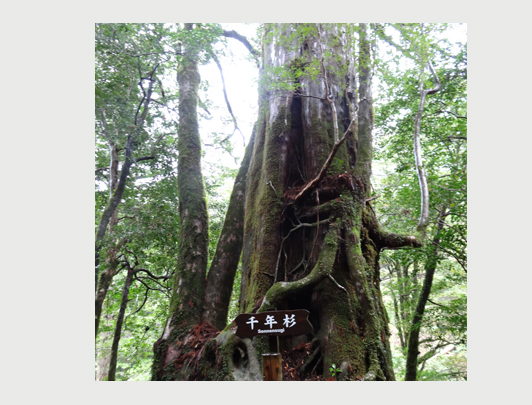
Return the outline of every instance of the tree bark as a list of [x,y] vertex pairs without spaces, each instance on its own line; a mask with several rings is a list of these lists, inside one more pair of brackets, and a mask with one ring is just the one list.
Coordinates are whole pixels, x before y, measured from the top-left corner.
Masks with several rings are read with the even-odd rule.
[[[280,338],[280,350],[290,353],[302,343],[312,345],[314,353],[301,378],[329,378],[332,364],[339,365],[345,380],[394,380],[387,315],[381,297],[379,257],[382,248],[420,245],[414,237],[390,234],[380,228],[370,204],[373,120],[370,47],[364,23],[357,27],[359,37],[358,66],[359,86],[357,91],[352,44],[343,28],[336,25],[288,24],[267,24],[265,28],[260,82],[275,81],[276,72],[285,68],[292,72],[290,88],[266,86],[259,90],[259,114],[246,183],[240,302],[240,313],[251,313],[274,309],[307,309],[315,331],[307,335]],[[187,317],[197,305],[192,293],[186,301],[182,298],[203,282],[205,276],[199,271],[187,278],[181,271],[176,278],[169,319],[162,336],[154,345],[155,358],[152,379],[157,380],[262,380],[260,357],[271,350],[268,337],[238,338],[232,325],[219,332],[204,321],[213,308],[208,303],[205,313]],[[223,282],[221,273],[213,272],[208,286],[229,289],[229,282]],[[194,255],[179,257],[179,266],[194,266]],[[337,139],[341,129],[346,140]],[[201,292],[198,286],[195,297]]]
[[[153,81],[150,79],[148,89],[139,107],[143,106],[142,112],[135,117],[135,124],[131,133],[127,136],[125,158],[121,171],[119,180],[106,208],[102,214],[96,235],[95,252],[95,288],[97,291],[98,283],[100,259],[99,254],[101,247],[101,242],[105,234],[110,221],[113,215],[117,215],[116,210],[122,198],[131,167],[134,162],[133,157],[133,152],[137,143],[137,139],[143,126],[147,116],[153,90]],[[157,67],[155,67],[151,75],[153,75]]]
[[[411,324],[408,339],[407,357],[406,362],[405,381],[417,381],[417,373],[419,349],[419,336],[425,308],[431,291],[434,274],[437,267],[438,259],[438,249],[434,244],[426,264],[424,282],[418,300],[413,318]],[[437,244],[441,241],[438,234],[443,228],[445,219],[444,218],[445,209],[443,209],[441,214],[438,218],[437,223],[437,233],[433,241]]]
[[[240,311],[247,313],[272,309],[308,309],[315,329],[314,336],[319,339],[322,361],[317,369],[320,374],[326,377],[332,364],[345,364],[345,379],[395,380],[390,350],[388,322],[380,291],[379,251],[384,247],[417,246],[415,238],[389,234],[381,230],[367,200],[370,196],[373,114],[372,104],[370,51],[363,24],[359,28],[359,85],[357,98],[354,90],[355,74],[352,62],[347,65],[332,58],[324,58],[321,78],[299,75],[295,91],[262,92],[260,99],[260,115],[250,171],[246,207]],[[303,70],[322,54],[312,51],[321,48],[324,55],[343,55],[349,52],[344,34],[332,25],[297,37],[302,24],[268,26],[270,32],[275,31],[274,40],[264,45],[264,70],[287,65]],[[324,177],[312,184],[330,157],[337,133],[333,118],[347,135],[347,142],[339,147]],[[259,354],[269,349],[264,339],[256,337],[253,342]],[[290,350],[298,339],[284,338],[280,348]],[[356,124],[351,129],[352,111],[357,111]],[[294,38],[294,44],[286,44],[287,38]]]
[[[179,90],[178,190],[180,223],[179,251],[168,318],[162,336],[154,346],[155,356],[152,379],[185,379],[186,367],[183,371],[167,368],[179,355],[181,341],[190,329],[202,321],[206,282],[206,275],[208,255],[208,216],[203,178],[201,171],[201,146],[197,113],[200,78],[196,59],[198,50],[185,43],[185,52],[187,56],[180,65],[178,78]],[[193,24],[186,23],[185,30],[192,31]]]
[[125,314],[127,308],[128,298],[129,291],[133,277],[134,271],[129,267],[127,274],[122,294],[121,304],[116,324],[115,329],[111,351],[111,358],[109,366],[108,381],[115,381],[116,370],[118,355],[118,348],[122,330],[123,322]]
[[205,297],[205,320],[221,331],[227,324],[227,316],[235,275],[241,255],[243,238],[245,193],[248,168],[254,143],[255,134],[253,133],[246,149],[245,155],[235,180],[224,223],[217,245],[215,254],[208,273]]

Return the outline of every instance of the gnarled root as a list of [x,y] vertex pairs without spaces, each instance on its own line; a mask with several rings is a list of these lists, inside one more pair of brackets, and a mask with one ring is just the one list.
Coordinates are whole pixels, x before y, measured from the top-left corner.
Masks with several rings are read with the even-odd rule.
[[263,302],[257,312],[261,312],[278,307],[288,296],[299,294],[308,291],[317,285],[329,276],[338,250],[338,231],[336,227],[332,226],[326,236],[323,247],[316,264],[310,273],[305,277],[299,280],[290,282],[278,282],[272,285],[266,293]]

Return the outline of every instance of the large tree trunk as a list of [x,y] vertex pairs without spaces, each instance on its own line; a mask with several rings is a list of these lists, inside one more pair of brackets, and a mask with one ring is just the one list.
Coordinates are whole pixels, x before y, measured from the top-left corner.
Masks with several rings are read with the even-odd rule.
[[[371,89],[370,48],[364,24],[351,33],[335,25],[270,24],[264,29],[262,83],[284,69],[292,70],[292,89],[281,85],[274,91],[270,85],[260,90],[258,120],[246,187],[240,304],[240,312],[246,313],[277,309],[307,309],[314,331],[308,335],[280,338],[280,347],[289,362],[291,353],[303,344],[314,352],[297,371],[299,379],[323,379],[331,376],[329,370],[334,363],[341,371],[341,379],[394,380],[387,315],[381,298],[379,256],[382,247],[419,246],[415,238],[384,233],[380,228],[370,205],[373,113]],[[258,337],[251,339],[237,337],[231,324],[220,335],[198,317],[196,326],[187,325],[190,333],[182,335],[172,355],[155,362],[153,379],[219,379],[252,380],[262,379],[259,357],[270,350],[268,338]],[[359,36],[358,69],[359,85],[357,94],[352,37]],[[176,337],[168,338],[167,328],[155,347],[157,358],[168,352],[159,350],[162,344],[173,345]],[[171,309],[171,319],[181,315],[175,305]]]
[[[372,106],[369,44],[366,38],[364,25],[359,26],[359,79],[358,98],[355,89],[355,75],[347,35],[333,26],[314,30],[302,37],[297,37],[298,25],[269,26],[269,32],[276,32],[273,40],[264,46],[264,69],[288,65],[294,68],[308,69],[325,54],[322,64],[326,73],[326,83],[322,75],[314,79],[304,74],[299,77],[297,90],[274,93],[261,93],[261,114],[251,167],[246,212],[241,293],[241,312],[271,309],[308,309],[314,328],[313,336],[281,339],[281,349],[289,350],[302,341],[318,339],[321,358],[317,356],[316,371],[327,378],[332,364],[341,366],[343,379],[395,380],[388,338],[390,331],[380,291],[379,253],[383,247],[418,246],[415,238],[386,234],[379,227],[369,203],[372,150],[373,111]],[[319,174],[336,141],[335,120],[341,132],[347,131],[347,141],[341,145],[323,179],[300,197],[300,191]],[[255,337],[255,345],[259,353],[268,350],[266,343]],[[350,125],[355,109],[358,113],[355,130]],[[280,38],[294,38],[293,44],[281,43]],[[326,98],[326,90],[335,107]]]
[[[388,320],[380,294],[379,250],[391,244],[413,244],[413,240],[382,233],[367,200],[370,196],[373,114],[372,105],[369,44],[366,38],[364,25],[359,26],[359,95],[355,94],[355,75],[347,35],[334,26],[310,28],[304,36],[299,25],[269,26],[268,32],[275,32],[274,39],[264,45],[264,65],[266,70],[286,65],[307,70],[324,55],[321,68],[326,73],[314,78],[304,74],[299,77],[297,90],[261,94],[261,114],[250,172],[245,228],[241,296],[241,312],[271,309],[308,309],[315,334],[303,338],[281,339],[281,349],[290,350],[296,344],[318,338],[321,355],[316,370],[325,377],[329,376],[329,368],[334,364],[341,367],[343,379],[395,380],[388,338]],[[318,175],[331,152],[337,136],[336,123],[342,133],[347,130],[347,142],[341,145],[324,178],[299,198],[300,190]],[[358,111],[357,130],[349,130],[354,110]],[[254,338],[259,353],[268,350],[261,338]],[[286,38],[293,38],[293,42],[287,44]]]

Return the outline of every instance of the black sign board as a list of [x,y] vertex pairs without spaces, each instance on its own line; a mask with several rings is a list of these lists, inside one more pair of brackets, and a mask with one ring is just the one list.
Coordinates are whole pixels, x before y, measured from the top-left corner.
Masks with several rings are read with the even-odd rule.
[[236,317],[235,321],[238,327],[235,335],[241,337],[250,337],[260,335],[278,336],[297,335],[307,334],[313,331],[313,327],[308,320],[309,311],[300,309],[298,310],[272,311],[250,314],[241,314]]

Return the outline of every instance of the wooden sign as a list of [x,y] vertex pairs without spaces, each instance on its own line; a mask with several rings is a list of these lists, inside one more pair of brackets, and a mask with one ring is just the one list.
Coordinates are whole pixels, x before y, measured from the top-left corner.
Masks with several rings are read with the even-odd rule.
[[308,319],[309,311],[300,309],[301,310],[271,311],[249,314],[241,314],[236,317],[235,321],[238,327],[235,334],[240,337],[250,337],[260,335],[278,336],[297,335],[307,334],[314,330]]

